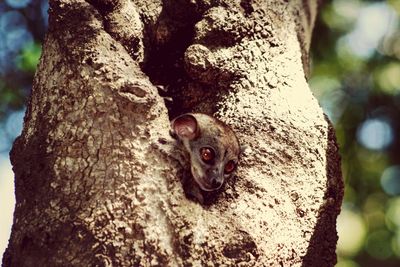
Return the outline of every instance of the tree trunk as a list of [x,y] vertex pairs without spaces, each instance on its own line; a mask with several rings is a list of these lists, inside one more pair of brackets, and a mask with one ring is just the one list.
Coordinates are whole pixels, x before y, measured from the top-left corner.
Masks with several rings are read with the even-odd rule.
[[[3,259],[4,266],[326,266],[333,266],[336,261],[336,218],[340,210],[343,188],[338,151],[333,131],[307,84],[309,42],[317,8],[317,1],[205,0],[55,0],[51,1],[49,27],[26,115],[22,134],[14,143],[11,158],[15,173],[16,205],[11,238]],[[215,115],[235,130],[241,143],[250,146],[242,158],[235,178],[228,181],[223,190],[209,199],[204,205],[186,198],[182,188],[179,164],[155,146],[161,138],[169,140],[169,118],[188,111],[202,112]],[[160,94],[174,99],[166,104]]]

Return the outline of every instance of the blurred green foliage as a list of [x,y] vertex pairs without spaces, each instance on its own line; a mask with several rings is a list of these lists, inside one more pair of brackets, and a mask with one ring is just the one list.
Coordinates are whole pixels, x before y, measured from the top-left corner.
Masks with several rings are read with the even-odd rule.
[[27,98],[29,94],[33,78],[41,53],[41,45],[37,42],[28,42],[11,61],[15,65],[15,69],[0,76],[0,121],[4,120],[10,112],[22,109],[26,103]]
[[18,69],[25,72],[34,74],[41,54],[41,47],[39,44],[35,43],[28,43],[27,45],[23,47],[20,54],[17,58],[17,65]]
[[19,88],[13,88],[8,86],[4,81],[0,80],[0,100],[1,98],[0,105],[0,119],[5,119],[3,118],[7,115],[7,111],[14,109],[18,109],[22,107],[24,103],[24,95]]
[[47,25],[47,20],[48,0],[10,0],[0,1],[0,124],[4,124],[10,114],[23,109],[31,89],[33,77],[41,52],[41,43],[43,40]]
[[342,212],[338,220],[339,243],[338,248],[339,261],[337,266],[343,267],[364,266],[400,266],[400,100],[400,26],[399,22],[400,4],[399,0],[377,1],[345,0],[333,0],[327,2],[321,11],[314,32],[312,44],[312,75],[310,79],[310,85],[323,108],[335,125],[342,158],[342,169],[345,180],[345,196]]
[[22,81],[18,82],[16,80],[4,77],[2,80],[0,76],[0,121],[4,120],[10,112],[23,108],[26,102],[27,96],[29,94],[30,84],[33,78],[41,53],[41,47],[39,43],[35,42],[30,42],[26,44],[15,58],[15,62],[16,68],[14,73],[10,73],[11,77],[21,76],[23,77]]

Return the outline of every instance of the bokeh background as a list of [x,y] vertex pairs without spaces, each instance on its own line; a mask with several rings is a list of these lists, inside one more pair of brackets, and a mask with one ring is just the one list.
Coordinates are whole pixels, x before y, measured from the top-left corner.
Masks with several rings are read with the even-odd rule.
[[[400,266],[400,55],[400,0],[375,1],[359,0],[331,0],[321,9],[314,33],[312,45],[312,74],[310,80],[310,85],[324,110],[332,121],[335,127],[342,157],[342,168],[346,184],[343,208],[338,220],[339,241],[337,249],[339,257],[337,267],[378,266]],[[41,52],[41,46],[47,25],[48,0],[0,0],[0,260],[5,249],[10,234],[14,204],[13,176],[8,154],[13,141],[21,131],[26,102],[29,95],[34,74]]]

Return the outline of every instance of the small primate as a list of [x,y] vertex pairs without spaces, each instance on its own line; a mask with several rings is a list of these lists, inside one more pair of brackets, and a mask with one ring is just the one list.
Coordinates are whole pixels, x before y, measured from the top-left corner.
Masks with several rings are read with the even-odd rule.
[[237,138],[232,129],[222,122],[208,115],[197,113],[189,113],[176,117],[171,123],[171,136],[178,140],[178,145],[185,153],[189,157],[190,171],[186,171],[183,183],[184,187],[186,193],[196,198],[199,202],[204,203],[204,200],[202,191],[214,191],[220,189],[224,183],[233,173],[237,166],[241,149]]

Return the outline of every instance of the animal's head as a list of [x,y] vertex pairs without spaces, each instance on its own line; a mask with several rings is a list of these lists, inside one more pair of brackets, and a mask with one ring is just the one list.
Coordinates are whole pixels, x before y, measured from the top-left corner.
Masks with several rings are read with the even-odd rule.
[[224,181],[232,175],[236,168],[238,163],[240,151],[240,146],[234,131],[222,122],[208,115],[197,113],[188,113],[180,116],[174,119],[171,124],[172,130],[178,139],[182,141],[183,145],[190,154],[191,170],[194,179],[203,191],[213,191],[218,189],[223,185]]

